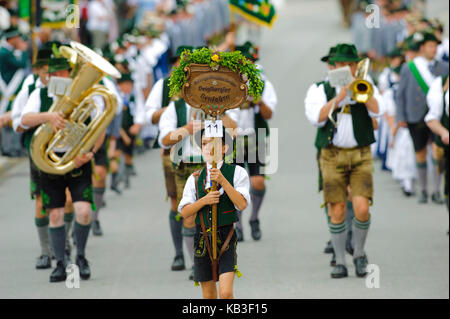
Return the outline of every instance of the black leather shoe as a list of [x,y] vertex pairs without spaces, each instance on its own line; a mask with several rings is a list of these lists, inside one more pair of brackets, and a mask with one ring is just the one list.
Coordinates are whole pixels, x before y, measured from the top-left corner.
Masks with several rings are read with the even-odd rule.
[[76,265],[78,266],[80,274],[80,277],[85,280],[89,279],[91,274],[90,268],[88,263],[87,259],[83,256],[78,255],[76,259]]
[[244,240],[244,238],[242,230],[237,227],[235,229],[237,240],[239,242],[245,241]]
[[358,277],[362,277],[366,276],[367,272],[366,268],[367,266],[368,261],[366,256],[360,256],[362,257],[358,257],[353,260],[355,265],[355,270],[357,278]]
[[36,265],[36,269],[46,269],[51,268],[51,260],[50,256],[46,255],[41,255],[37,260]]
[[331,240],[330,239],[327,243],[325,248],[324,249],[324,253],[329,254],[335,253],[334,252],[334,248],[333,248]]
[[418,203],[423,204],[428,202],[428,196],[426,191],[422,191],[420,194],[418,199]]
[[331,277],[334,278],[343,278],[348,277],[348,272],[346,266],[341,264],[335,265],[331,273]]
[[332,257],[330,261],[330,266],[334,267],[335,265],[336,267],[336,256],[333,251]]
[[438,192],[431,194],[431,199],[435,204],[439,204],[440,205],[444,203],[444,201],[443,201],[439,192]]
[[251,228],[251,235],[254,240],[260,240],[261,238],[261,232],[259,226],[259,220],[249,221]]
[[92,223],[92,232],[94,236],[102,236],[103,234],[102,230],[100,226],[100,222],[97,220]]
[[66,272],[65,267],[66,269],[64,262],[60,261],[58,261],[56,267],[53,271],[50,276],[50,282],[58,282],[65,281],[67,276],[66,277]]
[[184,257],[182,256],[176,256],[172,264],[171,269],[173,271],[180,271],[185,269]]

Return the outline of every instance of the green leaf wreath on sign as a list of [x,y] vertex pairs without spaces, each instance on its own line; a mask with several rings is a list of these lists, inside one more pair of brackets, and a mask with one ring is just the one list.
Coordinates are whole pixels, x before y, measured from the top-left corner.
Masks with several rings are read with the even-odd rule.
[[182,52],[179,66],[174,68],[169,83],[171,97],[179,94],[183,86],[186,82],[186,77],[185,68],[191,64],[205,64],[210,66],[212,70],[218,69],[219,66],[226,67],[234,72],[238,72],[248,79],[248,94],[256,100],[258,100],[261,96],[264,85],[260,77],[260,72],[252,62],[242,55],[240,51],[230,52],[214,52],[207,48],[201,48],[193,51],[187,50]]

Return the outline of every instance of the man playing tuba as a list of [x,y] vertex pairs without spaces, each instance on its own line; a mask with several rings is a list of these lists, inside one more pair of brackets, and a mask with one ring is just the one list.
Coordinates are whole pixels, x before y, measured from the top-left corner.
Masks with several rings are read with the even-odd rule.
[[[76,168],[63,175],[55,175],[41,172],[41,193],[43,204],[49,211],[50,221],[50,236],[57,263],[55,270],[50,274],[50,282],[66,281],[65,243],[67,234],[64,225],[64,207],[66,200],[66,187],[70,192],[75,210],[75,216],[74,231],[76,239],[77,251],[76,264],[79,268],[81,279],[87,279],[91,276],[88,262],[85,257],[85,250],[90,228],[91,204],[93,203],[91,173],[91,159],[103,142],[104,133],[94,145],[93,150],[82,155],[77,156],[74,160]],[[50,122],[55,130],[59,130],[64,128],[67,122],[61,112],[48,112],[53,103],[58,98],[46,87],[35,89],[31,94],[22,112],[21,125],[25,128],[35,128],[44,123]],[[49,77],[69,78],[71,67],[67,59],[61,57],[49,59]],[[67,149],[54,147],[54,150],[57,155],[61,156]]]

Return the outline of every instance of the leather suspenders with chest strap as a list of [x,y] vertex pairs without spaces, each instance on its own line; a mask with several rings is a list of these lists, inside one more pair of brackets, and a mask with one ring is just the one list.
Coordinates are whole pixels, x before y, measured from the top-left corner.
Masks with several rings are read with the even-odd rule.
[[[221,248],[218,256],[216,261],[213,260],[211,249],[211,245],[209,239],[208,233],[205,226],[203,215],[203,210],[200,210],[200,218],[201,226],[204,238],[210,259],[212,264],[212,268],[213,280],[218,281],[218,263],[221,257],[224,253],[230,242],[234,232],[234,228],[233,226],[228,234],[226,239]],[[194,174],[195,184],[197,199],[199,199],[198,190],[198,185],[197,187],[200,171],[196,171]]]

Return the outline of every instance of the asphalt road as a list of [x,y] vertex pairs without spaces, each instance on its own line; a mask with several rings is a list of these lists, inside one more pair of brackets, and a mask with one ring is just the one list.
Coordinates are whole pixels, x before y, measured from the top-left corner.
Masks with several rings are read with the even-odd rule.
[[[238,265],[243,276],[235,281],[235,298],[449,298],[449,260],[448,215],[444,207],[433,204],[418,206],[416,198],[404,198],[396,182],[375,163],[375,203],[371,209],[372,223],[366,246],[370,262],[377,265],[380,271],[380,288],[367,288],[364,279],[356,278],[351,258],[347,256],[350,278],[335,280],[330,278],[329,256],[322,252],[329,235],[324,214],[320,207],[323,197],[317,193],[317,170],[313,143],[315,131],[304,116],[303,98],[309,85],[323,78],[325,69],[318,59],[327,52],[330,45],[351,39],[350,31],[340,28],[337,1],[290,1],[286,2],[272,31],[264,31],[261,52],[261,63],[277,91],[279,100],[278,109],[270,127],[278,128],[278,168],[267,183],[267,191],[261,214],[262,240],[256,243],[251,239],[248,224],[248,212],[244,213],[245,241],[238,245]],[[82,281],[80,289],[67,289],[64,283],[50,284],[48,280],[51,270],[34,270],[35,259],[39,254],[38,238],[34,223],[34,206],[28,195],[28,163],[22,162],[0,177],[0,298],[201,298],[201,289],[188,280],[189,271],[175,272],[170,271],[173,254],[168,221],[169,204],[164,201],[165,193],[159,151],[152,151],[136,158],[135,166],[139,176],[132,178],[131,188],[118,195],[108,190],[106,196],[107,207],[99,213],[105,236],[88,238],[87,256],[91,264],[92,278],[88,281]],[[448,3],[444,1],[432,1],[428,10],[444,17],[448,14]]]

